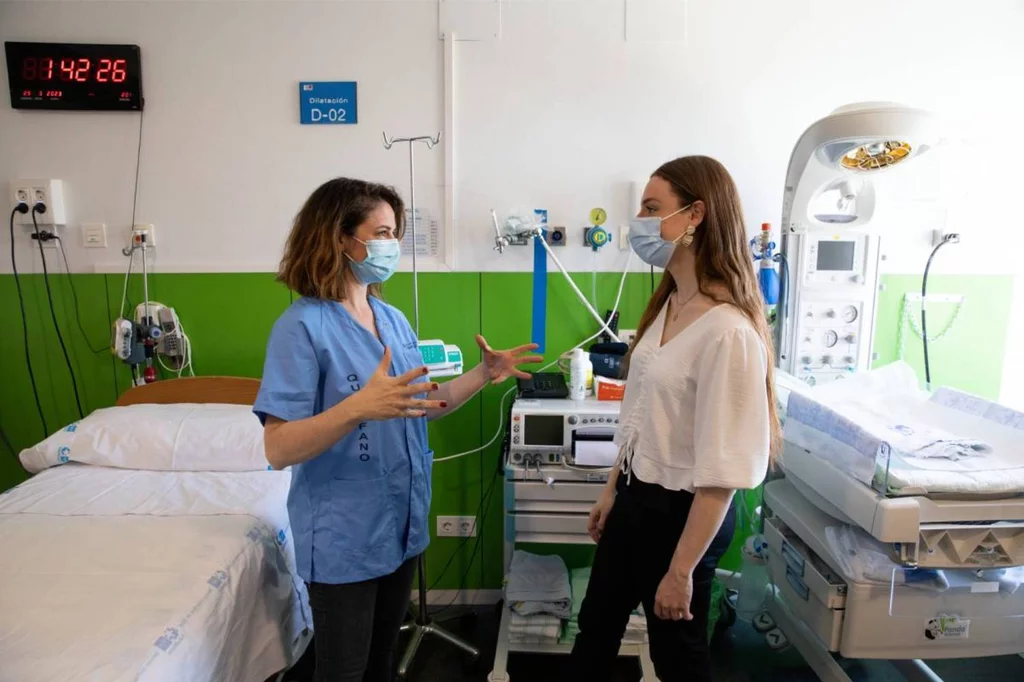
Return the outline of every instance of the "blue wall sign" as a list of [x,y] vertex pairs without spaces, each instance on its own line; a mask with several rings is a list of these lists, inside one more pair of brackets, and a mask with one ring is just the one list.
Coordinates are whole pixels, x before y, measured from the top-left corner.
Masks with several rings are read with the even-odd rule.
[[300,105],[300,124],[357,124],[357,82],[302,82],[299,87]]

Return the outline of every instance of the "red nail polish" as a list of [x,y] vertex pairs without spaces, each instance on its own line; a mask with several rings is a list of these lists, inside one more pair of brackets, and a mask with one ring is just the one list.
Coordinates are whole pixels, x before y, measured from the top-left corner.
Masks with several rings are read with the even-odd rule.
[[445,408],[449,405],[446,404],[448,403],[444,401],[440,402],[441,408]]

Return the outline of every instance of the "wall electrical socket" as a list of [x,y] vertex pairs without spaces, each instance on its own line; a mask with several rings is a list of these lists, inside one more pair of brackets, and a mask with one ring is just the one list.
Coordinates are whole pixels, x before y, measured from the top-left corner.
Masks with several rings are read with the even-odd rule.
[[619,227],[619,234],[618,247],[620,251],[627,251],[630,249],[629,236],[629,225]]
[[143,234],[145,236],[145,240],[147,247],[151,248],[156,245],[155,230],[155,226],[151,224],[136,224],[133,229],[131,235],[131,246],[141,246]]
[[960,233],[951,230],[943,229],[932,229],[932,247],[937,246],[945,240],[948,235],[952,234],[956,234],[956,239],[953,243],[960,243]]
[[[46,205],[46,213],[36,215],[36,223],[40,225],[67,225],[67,221],[62,181],[53,179],[24,179],[10,182],[10,191],[11,211],[15,208],[20,201],[26,202],[31,207],[40,201]],[[15,213],[15,224],[33,226],[32,213]]]
[[436,533],[437,537],[475,537],[477,534],[475,516],[437,516],[437,529]]

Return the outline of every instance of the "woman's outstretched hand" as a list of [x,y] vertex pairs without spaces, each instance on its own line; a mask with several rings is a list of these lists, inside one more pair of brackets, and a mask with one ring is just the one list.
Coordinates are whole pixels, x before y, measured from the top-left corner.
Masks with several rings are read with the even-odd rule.
[[407,417],[416,418],[424,416],[427,409],[442,409],[448,406],[445,401],[421,399],[415,396],[436,392],[440,386],[436,383],[413,382],[429,373],[426,367],[420,367],[409,371],[398,377],[392,377],[387,374],[391,364],[391,353],[389,348],[385,348],[383,359],[366,384],[348,399],[357,401],[357,412],[363,420],[384,420]]
[[476,341],[482,352],[484,365],[489,379],[492,384],[499,384],[511,377],[529,379],[531,374],[520,369],[520,365],[534,364],[539,363],[543,360],[542,356],[528,354],[537,349],[537,344],[526,344],[507,350],[493,350],[482,335],[476,335]]

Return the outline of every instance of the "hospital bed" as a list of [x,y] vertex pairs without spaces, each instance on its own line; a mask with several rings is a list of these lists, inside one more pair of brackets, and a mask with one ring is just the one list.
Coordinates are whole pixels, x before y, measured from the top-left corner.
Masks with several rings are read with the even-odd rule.
[[[258,380],[231,378],[190,378],[161,382],[128,390],[113,409],[103,410],[64,430],[65,437],[81,436],[101,413],[116,420],[128,415],[138,430],[99,435],[100,440],[124,437],[127,445],[114,453],[125,459],[111,467],[75,461],[77,445],[57,446],[58,464],[44,469],[23,484],[0,495],[0,671],[1,682],[75,681],[264,682],[292,665],[306,648],[311,631],[305,588],[294,569],[294,555],[286,507],[290,472],[268,471],[264,461],[232,467],[226,462],[202,462],[213,457],[230,459],[232,442],[253,444],[258,436],[259,421],[245,422],[244,406],[251,405],[259,386]],[[174,443],[207,443],[152,466],[145,433],[159,435],[161,410],[179,410],[186,405],[194,406],[191,434],[173,433]],[[38,469],[48,441],[21,453],[27,468]],[[204,425],[202,415],[223,415],[242,424],[240,429],[215,427],[216,419]]]
[[781,460],[784,477],[767,483],[764,495],[767,512],[764,529],[772,581],[765,628],[774,622],[824,681],[849,681],[836,656],[893,660],[909,679],[939,680],[920,659],[967,658],[1024,652],[1024,432],[1024,416],[994,403],[944,388],[930,395],[919,393],[913,371],[900,363],[828,386],[791,392],[785,413],[785,446]]

